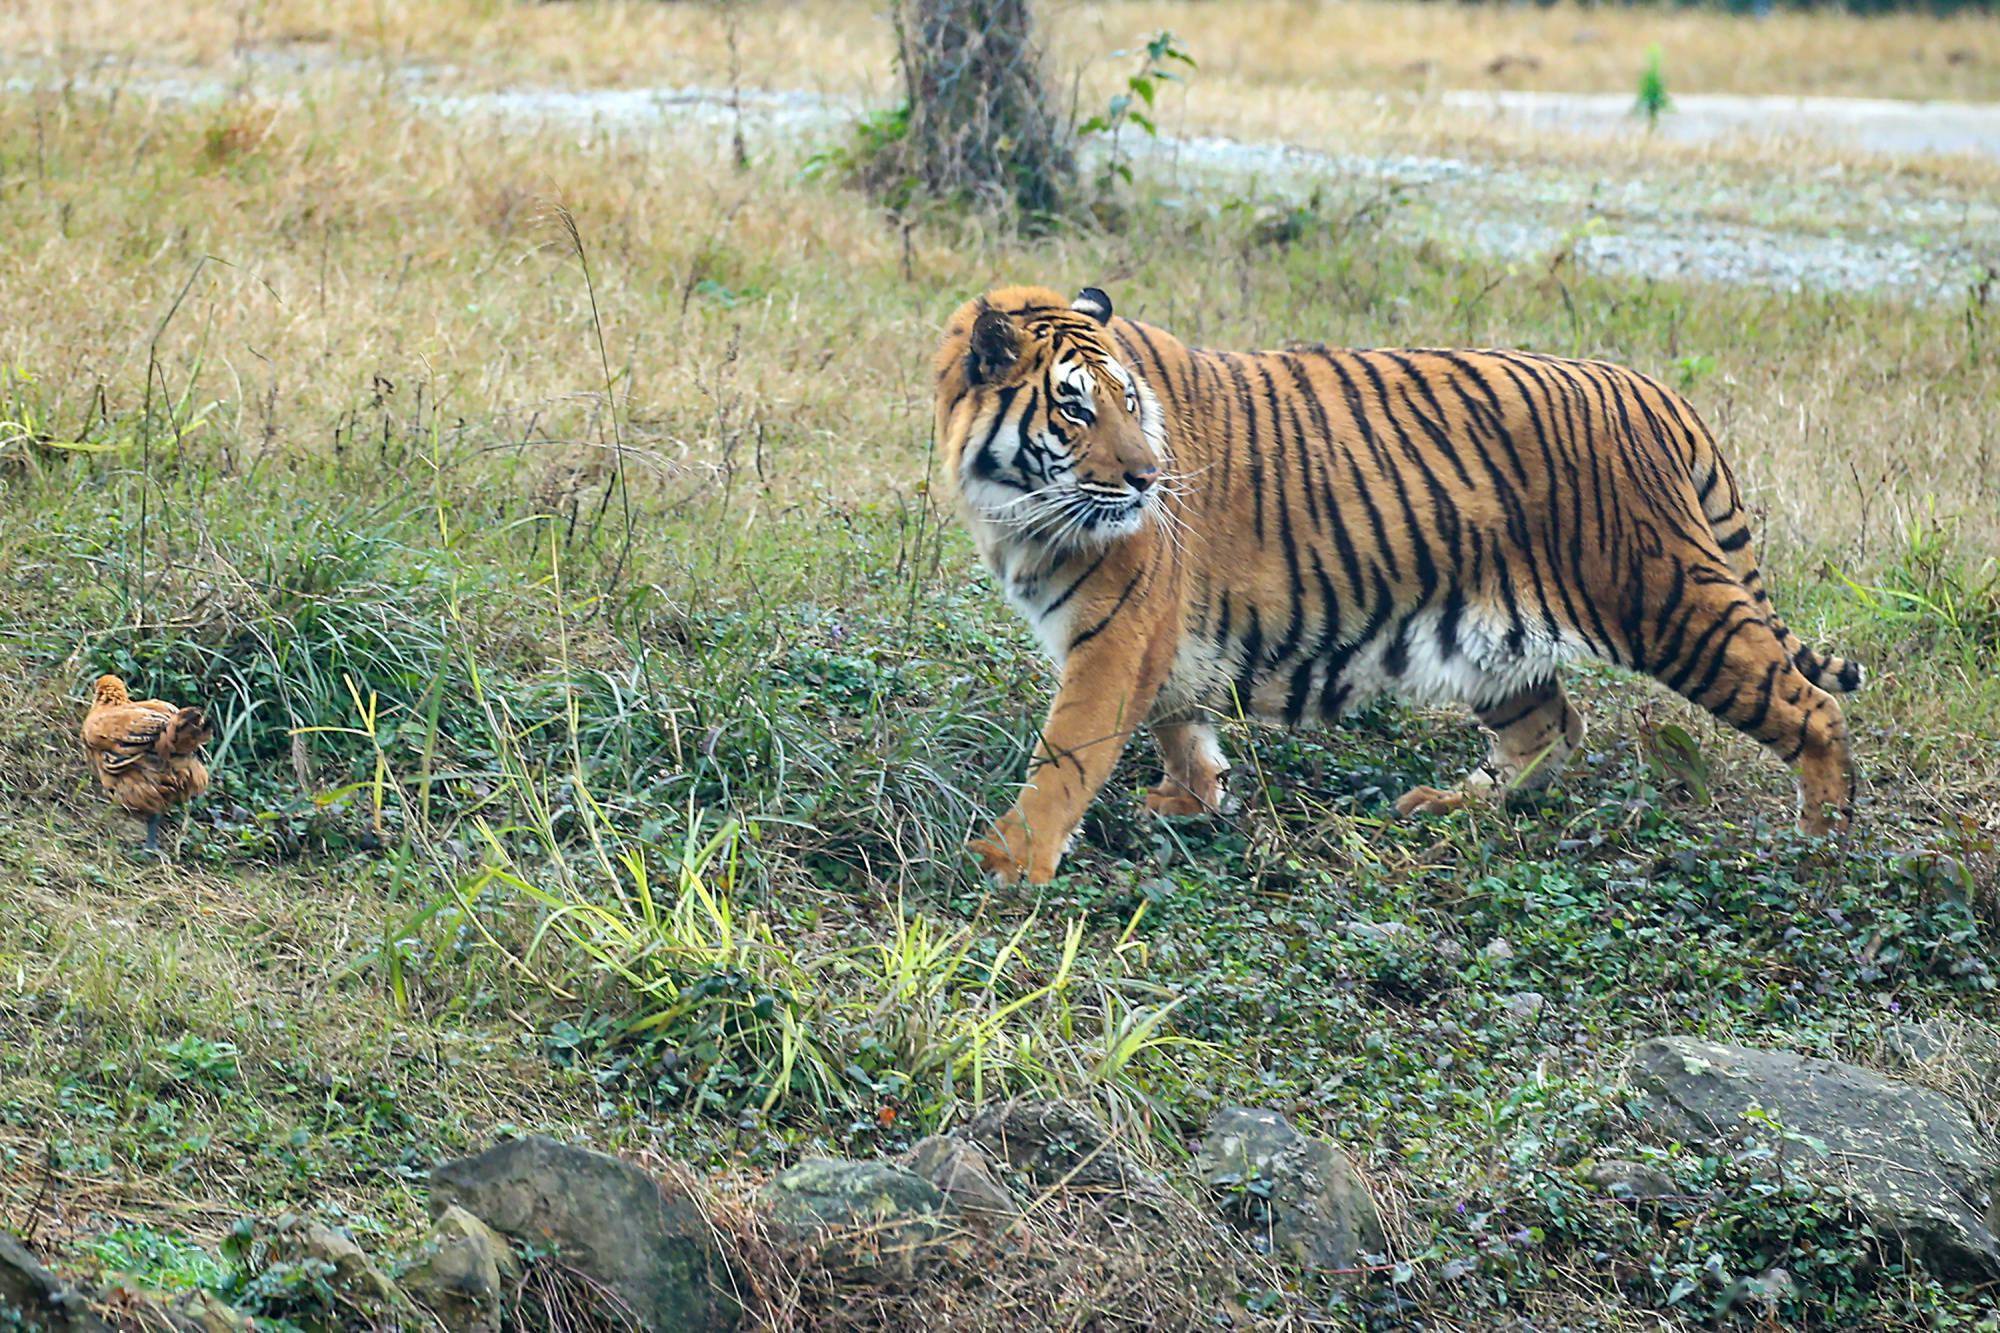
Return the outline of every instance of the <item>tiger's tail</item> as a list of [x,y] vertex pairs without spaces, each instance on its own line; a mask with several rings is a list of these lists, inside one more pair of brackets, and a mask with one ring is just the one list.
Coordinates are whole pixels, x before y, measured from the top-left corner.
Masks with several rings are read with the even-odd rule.
[[1743,506],[1734,476],[1704,428],[1695,435],[1702,446],[1693,470],[1703,514],[1737,581],[1745,588],[1801,674],[1819,688],[1840,695],[1858,690],[1866,678],[1862,665],[1853,659],[1818,651],[1801,640],[1776,611],[1767,594],[1751,542],[1749,517]]

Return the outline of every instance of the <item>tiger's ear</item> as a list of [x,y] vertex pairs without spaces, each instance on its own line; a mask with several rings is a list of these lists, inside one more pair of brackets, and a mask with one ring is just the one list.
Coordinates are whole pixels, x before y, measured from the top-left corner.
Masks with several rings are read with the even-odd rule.
[[975,386],[990,383],[1002,376],[1019,358],[1019,332],[1013,319],[1002,311],[989,307],[981,310],[975,321],[970,336],[966,367],[969,382]]
[[1102,289],[1095,287],[1086,287],[1081,290],[1072,304],[1072,309],[1088,316],[1100,324],[1107,324],[1113,315],[1113,306],[1110,298]]

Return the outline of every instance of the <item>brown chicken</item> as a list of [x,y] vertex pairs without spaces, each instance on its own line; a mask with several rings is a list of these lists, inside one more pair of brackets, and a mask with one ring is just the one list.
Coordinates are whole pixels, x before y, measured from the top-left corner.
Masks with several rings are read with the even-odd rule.
[[93,767],[112,799],[124,809],[147,818],[146,850],[157,850],[161,819],[168,810],[201,794],[208,786],[208,772],[196,753],[212,736],[202,709],[176,706],[157,700],[132,701],[123,680],[111,674],[96,680],[93,703],[83,723],[82,736]]

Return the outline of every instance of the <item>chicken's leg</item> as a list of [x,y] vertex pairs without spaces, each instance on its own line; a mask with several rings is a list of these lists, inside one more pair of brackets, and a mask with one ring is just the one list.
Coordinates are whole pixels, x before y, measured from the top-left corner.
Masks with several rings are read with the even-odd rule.
[[157,814],[147,817],[147,836],[140,850],[155,852],[160,852],[158,837],[163,816]]

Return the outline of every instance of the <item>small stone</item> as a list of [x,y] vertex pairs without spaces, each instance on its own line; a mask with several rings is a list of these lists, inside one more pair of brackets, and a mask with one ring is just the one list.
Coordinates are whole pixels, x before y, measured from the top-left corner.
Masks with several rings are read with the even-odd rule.
[[1481,949],[1481,957],[1489,961],[1498,962],[1510,961],[1514,958],[1515,952],[1512,945],[1503,937],[1494,937]]
[[924,1268],[932,1244],[942,1233],[945,1198],[931,1182],[908,1170],[881,1163],[817,1158],[804,1160],[773,1179],[759,1194],[776,1228],[799,1237],[813,1237],[821,1242],[820,1257],[846,1272],[899,1282],[912,1281]]
[[1368,1256],[1386,1252],[1387,1243],[1375,1203],[1364,1181],[1340,1149],[1330,1141],[1306,1136],[1273,1111],[1230,1106],[1218,1112],[1211,1121],[1195,1163],[1212,1193],[1225,1202],[1225,1215],[1238,1226],[1308,1268],[1331,1269],[1351,1268]]
[[408,1297],[435,1315],[448,1328],[466,1333],[498,1333],[506,1286],[519,1278],[520,1265],[508,1243],[465,1209],[451,1205],[438,1217],[400,1280]]
[[1533,991],[1524,991],[1508,994],[1503,1001],[1507,1013],[1514,1018],[1525,1020],[1537,1017],[1545,1005],[1545,998],[1541,993]]
[[1656,1200],[1678,1196],[1679,1191],[1673,1179],[1661,1170],[1636,1161],[1615,1159],[1597,1163],[1589,1171],[1587,1180],[1613,1198],[1627,1200]]
[[1436,935],[1408,923],[1396,921],[1375,922],[1357,918],[1337,922],[1336,929],[1348,938],[1385,947],[1415,951],[1429,951],[1447,965],[1455,965],[1464,961],[1466,954],[1465,945],[1447,935]]
[[234,1309],[209,1292],[197,1290],[175,1298],[167,1308],[167,1315],[177,1333],[255,1333],[256,1325],[252,1318]]
[[320,1222],[286,1214],[269,1231],[275,1252],[289,1260],[307,1259],[327,1264],[333,1269],[326,1281],[343,1304],[371,1319],[384,1318],[407,1304],[398,1286],[382,1272],[350,1236]]
[[1423,933],[1408,923],[1395,921],[1373,922],[1363,919],[1349,919],[1339,922],[1337,928],[1344,934],[1352,938],[1376,942],[1415,943],[1424,939]]
[[1165,1188],[1154,1175],[1137,1164],[1118,1148],[1110,1131],[1090,1113],[1068,1102],[1026,1098],[990,1106],[966,1127],[965,1135],[998,1162],[1022,1174],[1037,1187],[1148,1193]]
[[982,1149],[962,1139],[944,1134],[925,1138],[912,1149],[906,1161],[910,1169],[932,1183],[941,1192],[951,1209],[976,1225],[987,1228],[1000,1228],[1020,1216],[1021,1208],[995,1176],[992,1161]]

